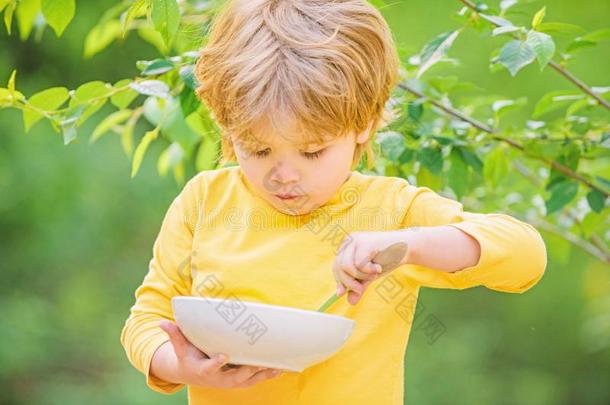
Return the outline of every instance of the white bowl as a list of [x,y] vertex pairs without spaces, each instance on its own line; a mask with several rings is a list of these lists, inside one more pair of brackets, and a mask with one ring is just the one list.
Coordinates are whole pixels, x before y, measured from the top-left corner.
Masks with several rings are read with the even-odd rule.
[[260,366],[290,371],[301,372],[306,368],[327,359],[340,350],[350,336],[355,325],[355,321],[345,317],[313,311],[231,299],[183,296],[172,297],[172,305],[176,322],[187,339],[198,348],[210,356],[223,352],[229,357],[228,362],[234,364]]

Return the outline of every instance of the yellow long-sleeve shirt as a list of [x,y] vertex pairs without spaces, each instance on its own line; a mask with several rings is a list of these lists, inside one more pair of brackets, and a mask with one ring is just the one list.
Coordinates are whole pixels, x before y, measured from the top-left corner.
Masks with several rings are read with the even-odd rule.
[[[174,393],[184,386],[163,381],[148,373],[154,351],[169,338],[157,325],[160,319],[174,319],[170,298],[181,295],[225,297],[232,294],[241,300],[315,310],[336,291],[336,283],[332,273],[332,265],[341,241],[351,232],[394,230],[415,226],[452,225],[477,238],[481,248],[480,261],[475,266],[450,273],[415,265],[403,265],[371,284],[357,305],[352,306],[344,296],[327,311],[357,321],[352,335],[341,350],[330,358],[299,373],[290,372],[247,388],[223,389],[188,386],[189,404],[344,404],[403,404],[404,357],[420,287],[463,289],[481,285],[497,291],[520,293],[532,287],[543,276],[547,261],[545,243],[535,228],[508,215],[464,212],[462,204],[438,194],[426,187],[415,187],[402,178],[367,175],[354,171],[326,205],[308,215],[291,216],[278,211],[256,193],[238,165],[199,173],[190,180],[169,207],[154,245],[148,272],[135,293],[135,303],[121,333],[121,342],[132,365],[145,375],[149,387],[161,393]],[[435,339],[444,327],[434,318],[416,319],[430,339]]]

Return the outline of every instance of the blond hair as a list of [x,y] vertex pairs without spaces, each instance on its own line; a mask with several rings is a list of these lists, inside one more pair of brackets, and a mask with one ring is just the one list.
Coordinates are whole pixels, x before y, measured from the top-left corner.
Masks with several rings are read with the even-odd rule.
[[365,152],[368,167],[373,167],[374,157],[372,146],[373,134],[385,121],[384,107],[398,78],[399,61],[391,32],[380,12],[364,0],[229,0],[213,23],[207,44],[203,47],[195,72],[200,85],[197,90],[198,97],[206,104],[222,130],[222,164],[236,159],[230,135],[246,143],[253,141],[251,129],[260,120],[274,124],[279,117],[288,117],[296,120],[304,131],[298,134],[300,143],[314,143],[352,133],[358,134],[370,128],[370,139],[363,144],[357,144],[352,165],[357,166]]

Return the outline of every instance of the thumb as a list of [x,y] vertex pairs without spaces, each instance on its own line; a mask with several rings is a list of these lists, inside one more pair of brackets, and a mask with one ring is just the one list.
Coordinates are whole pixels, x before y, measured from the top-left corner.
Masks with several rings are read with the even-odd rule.
[[183,357],[191,344],[182,333],[179,327],[174,323],[170,321],[166,320],[161,320],[159,323],[159,327],[167,333],[169,337],[175,352],[178,357]]

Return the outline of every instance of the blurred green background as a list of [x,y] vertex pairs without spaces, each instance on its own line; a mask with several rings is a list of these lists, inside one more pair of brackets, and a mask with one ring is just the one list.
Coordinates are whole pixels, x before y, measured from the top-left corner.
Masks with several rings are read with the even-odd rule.
[[[3,109],[0,113],[0,314],[0,402],[9,404],[134,403],[186,403],[186,390],[168,397],[147,389],[143,376],[129,365],[118,338],[152,254],[152,246],[167,207],[180,189],[171,176],[159,178],[153,159],[146,157],[137,178],[129,179],[130,165],[116,137],[107,136],[91,146],[83,138],[66,147],[45,121],[25,136],[20,112]],[[560,238],[541,232],[547,244],[549,260],[545,276],[537,286],[523,295],[502,294],[481,288],[460,291],[423,289],[419,297],[427,313],[434,313],[446,326],[446,333],[431,345],[422,331],[413,330],[406,358],[405,399],[408,404],[472,403],[515,404],[610,404],[610,268]],[[64,85],[72,89],[89,80],[115,81],[136,75],[135,60],[156,58],[157,51],[133,35],[89,60],[82,59],[84,36],[114,0],[90,2],[78,1],[76,17],[60,40],[48,28],[40,41],[21,42],[0,28],[0,80],[5,82],[14,67],[18,70],[18,87],[26,96],[50,86]],[[451,53],[459,54],[463,64],[450,69],[457,75],[493,93],[512,97],[527,96],[530,102],[522,113],[514,113],[513,120],[524,120],[536,100],[549,91],[570,88],[558,75],[529,66],[515,79],[505,71],[490,74],[488,67],[489,53],[498,45],[471,30],[457,41]],[[436,34],[459,26],[451,16],[460,7],[456,1],[416,0],[394,2],[383,10],[401,48],[414,54]],[[606,27],[610,18],[610,3],[606,0],[530,2],[521,22],[526,22],[535,11],[546,4],[548,20],[568,22],[593,30]],[[593,86],[607,85],[610,72],[610,44],[583,51],[570,70]],[[82,132],[93,129],[97,120],[93,119]]]

